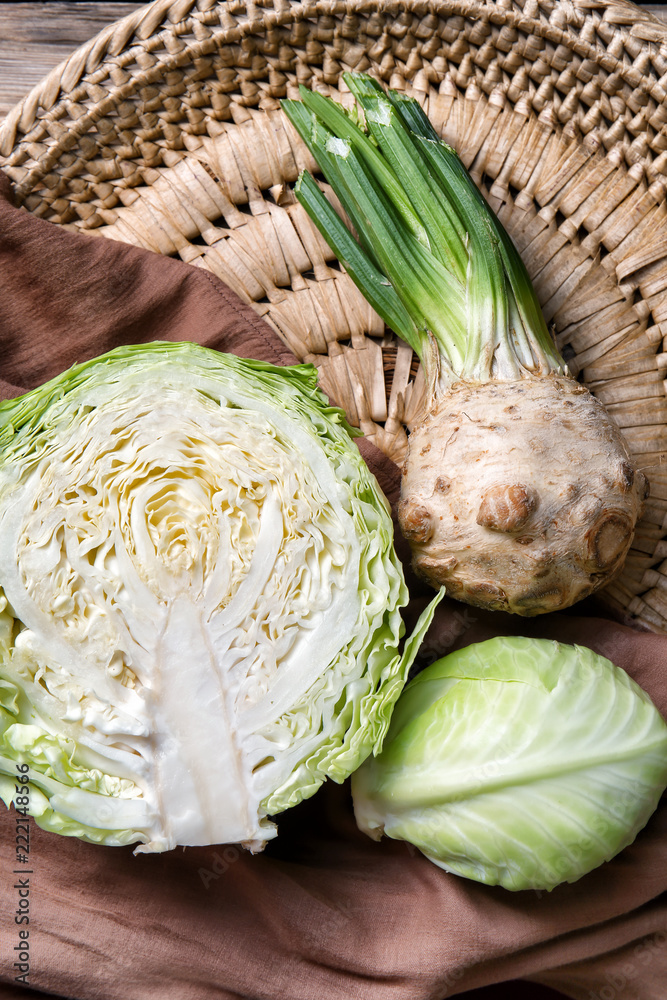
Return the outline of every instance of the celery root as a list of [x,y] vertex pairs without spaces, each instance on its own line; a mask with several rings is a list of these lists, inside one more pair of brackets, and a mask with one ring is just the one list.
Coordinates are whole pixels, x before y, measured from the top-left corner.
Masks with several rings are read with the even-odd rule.
[[436,587],[444,585],[449,595],[475,605],[531,615],[566,607],[608,582],[624,562],[648,487],[642,472],[637,472],[618,429],[599,401],[571,376],[552,339],[521,257],[453,150],[438,137],[418,103],[404,95],[385,91],[370,76],[345,74],[363,114],[364,126],[333,101],[301,87],[302,102],[283,101],[287,114],[310,149],[355,229],[351,234],[308,173],[302,174],[295,188],[297,196],[359,288],[392,329],[417,351],[429,389],[424,419],[411,430],[402,479],[398,523],[412,547],[414,569]]
[[566,607],[591,593],[615,573],[628,550],[645,490],[644,475],[635,473],[620,434],[600,403],[574,379],[557,376],[456,384],[411,434],[402,482],[399,522],[411,545],[415,569],[435,585],[445,584],[448,595],[472,604],[530,615]]

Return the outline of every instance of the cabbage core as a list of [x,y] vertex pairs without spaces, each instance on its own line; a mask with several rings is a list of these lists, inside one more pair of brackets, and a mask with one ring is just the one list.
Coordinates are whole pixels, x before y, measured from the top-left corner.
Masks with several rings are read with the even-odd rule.
[[143,842],[147,850],[238,841],[258,849],[276,830],[266,817],[313,793],[327,775],[341,781],[380,742],[409,662],[397,650],[406,591],[395,555],[386,503],[350,438],[343,417],[320,396],[309,368],[276,369],[187,345],[162,344],[120,350],[76,369],[0,409],[0,582],[1,768],[9,778],[17,761],[28,762],[38,820],[49,828],[108,843]]

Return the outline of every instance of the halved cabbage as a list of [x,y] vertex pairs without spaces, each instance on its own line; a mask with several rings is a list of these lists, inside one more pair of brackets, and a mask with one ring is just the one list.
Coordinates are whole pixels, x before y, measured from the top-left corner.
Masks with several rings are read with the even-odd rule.
[[515,890],[529,888],[550,890],[559,883],[575,881],[632,842],[651,816],[667,783],[667,726],[648,696],[622,670],[589,649],[546,640],[500,636],[453,652],[424,670],[406,688],[395,709],[381,755],[364,763],[352,779],[355,813],[359,827],[376,840],[385,835],[410,842],[443,869],[475,880]]
[[311,795],[328,776],[340,782],[382,741],[393,706],[433,609],[424,615],[402,655],[398,649],[407,592],[393,546],[392,524],[385,499],[351,439],[344,417],[317,389],[314,367],[281,368],[224,355],[190,344],[160,344],[123,348],[73,368],[42,387],[0,406],[0,788],[7,804],[15,793],[16,763],[30,765],[30,810],[43,828],[107,844],[142,843],[145,850],[238,841],[258,850],[276,831],[267,818]]

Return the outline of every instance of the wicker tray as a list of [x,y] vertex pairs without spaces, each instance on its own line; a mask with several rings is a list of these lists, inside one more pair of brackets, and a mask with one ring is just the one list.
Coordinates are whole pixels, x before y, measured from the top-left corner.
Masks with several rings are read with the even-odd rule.
[[667,631],[667,407],[664,378],[667,356],[667,29],[631,3],[605,0],[496,0],[313,0],[309,2],[234,0],[156,0],[103,31],[56,69],[9,114],[0,128],[0,164],[12,178],[27,210],[56,223],[169,254],[219,275],[263,316],[298,357],[317,364],[322,386],[377,445],[400,463],[424,388],[416,359],[364,302],[290,193],[300,167],[314,165],[278,106],[301,82],[350,99],[340,79],[344,69],[370,71],[395,88],[416,93],[442,135],[457,148],[522,252],[563,354],[621,425],[636,459],[651,481],[652,492],[623,572],[602,594],[609,603],[654,630]]

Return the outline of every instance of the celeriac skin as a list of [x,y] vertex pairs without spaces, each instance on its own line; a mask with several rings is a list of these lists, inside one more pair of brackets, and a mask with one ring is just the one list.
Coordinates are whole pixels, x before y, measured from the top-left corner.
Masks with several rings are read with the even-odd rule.
[[434,586],[446,585],[448,595],[473,605],[530,616],[567,607],[609,582],[627,554],[648,487],[643,473],[636,472],[621,433],[600,402],[580,383],[561,375],[479,383],[460,381],[443,394],[421,424],[412,431],[402,477],[399,519],[402,531],[411,543],[414,569]]

